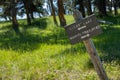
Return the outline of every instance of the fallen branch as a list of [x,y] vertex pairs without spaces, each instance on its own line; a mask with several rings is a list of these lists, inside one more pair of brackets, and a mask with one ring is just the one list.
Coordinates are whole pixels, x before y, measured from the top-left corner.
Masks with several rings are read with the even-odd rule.
[[99,23],[109,24],[113,24],[113,22],[106,21],[102,20],[98,20]]

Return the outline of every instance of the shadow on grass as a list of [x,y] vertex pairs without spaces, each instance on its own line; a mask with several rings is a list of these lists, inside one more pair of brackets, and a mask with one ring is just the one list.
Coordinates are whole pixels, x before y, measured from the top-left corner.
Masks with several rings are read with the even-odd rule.
[[111,15],[113,16],[108,16],[103,18],[103,20],[105,20],[111,22],[115,25],[119,24],[120,22],[120,15],[115,16]]
[[114,60],[119,60],[120,62],[120,28],[116,28],[110,27],[112,28],[107,27],[106,29],[103,29],[103,34],[102,34],[96,38],[98,40],[94,41],[96,45],[96,46],[101,53],[101,58],[103,61],[110,62]]
[[33,20],[31,25],[26,25],[28,24],[24,22],[26,22],[26,20],[20,20],[19,22],[20,24],[18,25],[22,26],[23,29],[34,28],[32,27],[42,29],[46,29],[47,25],[47,20],[49,19],[45,18],[37,18],[39,19],[35,19]]
[[1,32],[3,30],[7,30],[12,26],[10,25],[6,25],[8,26],[0,27]]
[[[3,26],[1,29],[3,32],[0,33],[0,49],[10,49],[12,50],[21,52],[32,51],[38,48],[40,48],[38,47],[42,44],[68,44],[69,42],[65,33],[64,29],[59,30],[58,28],[54,29],[52,30],[54,31],[49,31],[52,33],[48,34],[50,33],[45,33],[48,31],[44,29],[47,27],[47,21],[46,23],[47,18],[42,18],[44,19],[39,19],[34,21],[31,26],[28,26],[23,23],[25,22],[21,22],[20,27],[21,28],[23,28],[21,29],[26,31],[23,31],[22,30],[22,35],[17,35],[15,34],[13,29],[12,29],[11,25]],[[31,31],[27,31],[29,29],[33,30],[31,29],[36,28],[38,32],[34,34],[34,29],[31,33]],[[39,31],[40,29],[40,33]]]
[[58,36],[54,34],[46,35],[40,34],[42,35],[37,35],[26,33],[25,34],[23,33],[25,35],[20,36],[13,34],[13,31],[11,30],[9,30],[4,33],[0,34],[0,49],[11,49],[17,51],[23,51],[21,52],[31,51],[38,48],[39,45],[40,47],[40,44],[67,44],[68,42],[66,38],[65,37],[61,38],[57,37]]
[[86,50],[83,43],[78,43],[80,44],[72,45],[71,47],[67,48],[63,51],[62,51],[58,54],[52,55],[51,58],[53,58],[61,56],[67,56],[69,54],[73,56],[77,54],[82,54],[86,52]]
[[[20,37],[22,36],[19,36],[13,35],[12,31],[8,31],[2,34],[0,34],[0,38],[1,36],[0,41],[0,49],[9,49],[17,51],[23,51],[21,52],[27,51],[34,50],[32,49],[36,48],[37,44],[36,39],[32,36],[27,35]],[[34,43],[33,41],[34,39]]]

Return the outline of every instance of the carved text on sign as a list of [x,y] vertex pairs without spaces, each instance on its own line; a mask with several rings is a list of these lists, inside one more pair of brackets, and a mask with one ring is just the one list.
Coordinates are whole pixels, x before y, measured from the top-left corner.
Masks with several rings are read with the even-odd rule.
[[67,33],[69,37],[72,44],[74,44],[86,39],[87,39],[93,36],[100,34],[102,31],[96,19],[95,15],[92,15],[86,18],[81,21],[79,21],[70,25],[66,26],[65,27]]

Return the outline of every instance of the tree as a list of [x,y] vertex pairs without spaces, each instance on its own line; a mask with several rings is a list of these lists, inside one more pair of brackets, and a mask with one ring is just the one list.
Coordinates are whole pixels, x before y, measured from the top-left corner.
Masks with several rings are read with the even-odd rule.
[[107,16],[106,5],[106,0],[96,0],[96,3],[99,11],[99,15],[100,17]]
[[111,14],[112,12],[112,0],[106,0],[106,6],[108,6],[108,9]]
[[63,0],[64,6],[65,14],[72,14],[73,12],[73,10],[75,6],[75,0]]
[[32,1],[26,0],[22,0],[22,1],[24,4],[25,9],[26,9],[27,21],[28,25],[31,25],[31,19],[29,13],[30,13],[29,9],[30,11],[29,7],[30,9],[30,5]]
[[113,0],[114,12],[115,15],[118,15],[117,7],[117,3],[118,1],[117,0]]
[[55,14],[54,5],[53,4],[53,0],[50,0],[52,11],[53,21],[54,19],[54,24],[56,24],[58,26],[57,20]]
[[58,0],[58,13],[60,24],[60,26],[65,26],[66,25],[66,21],[64,17],[64,12],[63,1],[62,0]]
[[21,3],[24,4],[25,11],[27,16],[27,21],[28,25],[31,25],[31,19],[34,19],[34,12],[43,13],[43,11],[38,9],[41,9],[42,4],[43,0],[21,0]]
[[17,13],[17,7],[16,9],[17,1],[18,0],[3,0],[0,2],[0,6],[1,4],[4,8],[4,11],[2,16],[6,18],[8,17],[6,16],[10,16],[12,18],[11,22],[12,20],[12,26],[14,30],[17,34],[20,34],[19,28],[18,27],[19,25],[16,17]]
[[85,17],[85,12],[83,0],[78,0],[78,2],[76,3],[78,3],[80,7],[79,8],[80,13],[81,12],[83,17]]
[[0,5],[3,5],[5,2],[5,0],[1,0],[0,3]]
[[85,3],[85,5],[87,9],[87,14],[90,15],[92,14],[91,4],[91,0],[86,0]]
[[[8,20],[9,17],[9,21],[12,21],[10,10],[10,6],[6,5],[2,5],[3,12],[2,12],[0,16],[6,20],[7,22]],[[3,4],[4,4],[4,3],[3,2]]]
[[14,29],[16,33],[20,33],[18,26],[18,22],[16,17],[17,13],[16,4],[16,0],[10,0],[10,11],[12,19],[12,21],[13,29]]

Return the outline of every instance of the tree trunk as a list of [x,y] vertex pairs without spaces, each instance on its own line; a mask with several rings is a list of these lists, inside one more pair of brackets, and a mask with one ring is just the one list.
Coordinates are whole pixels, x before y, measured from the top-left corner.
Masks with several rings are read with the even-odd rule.
[[26,10],[27,20],[27,24],[30,25],[31,25],[31,21],[28,8],[27,7],[26,5]]
[[78,4],[80,5],[79,11],[81,12],[83,17],[85,17],[85,11],[83,3],[83,0],[78,0]]
[[53,15],[54,24],[58,26],[57,20],[55,14],[54,5],[53,4],[53,0],[50,0],[50,2],[52,10],[52,17]]
[[65,26],[66,25],[66,21],[64,17],[64,12],[63,1],[62,0],[58,0],[58,13],[60,24],[60,26]]
[[16,11],[15,4],[15,0],[10,0],[11,4],[11,10],[12,22],[13,28],[17,34],[20,33],[18,26],[18,24],[16,16]]
[[34,17],[34,13],[32,12],[30,13],[31,19],[36,19]]
[[87,0],[86,3],[86,5],[85,5],[87,9],[87,14],[90,15],[94,13],[92,13],[91,4],[91,0]]
[[117,6],[117,1],[115,0],[113,0],[114,10],[114,14],[117,15],[118,15]]
[[97,0],[97,6],[99,11],[99,15],[100,17],[107,16],[106,7],[106,0]]
[[38,8],[37,10],[37,5],[36,7],[32,1],[30,4],[29,2],[29,7],[30,17],[31,19],[35,19],[34,16],[34,12],[39,12]]
[[26,2],[26,0],[22,0],[24,4],[24,6],[26,10],[27,20],[27,24],[30,25],[31,25],[31,19],[29,13],[30,15],[29,7],[29,3]]
[[108,0],[107,1],[107,5],[110,13],[112,13],[112,1]]

